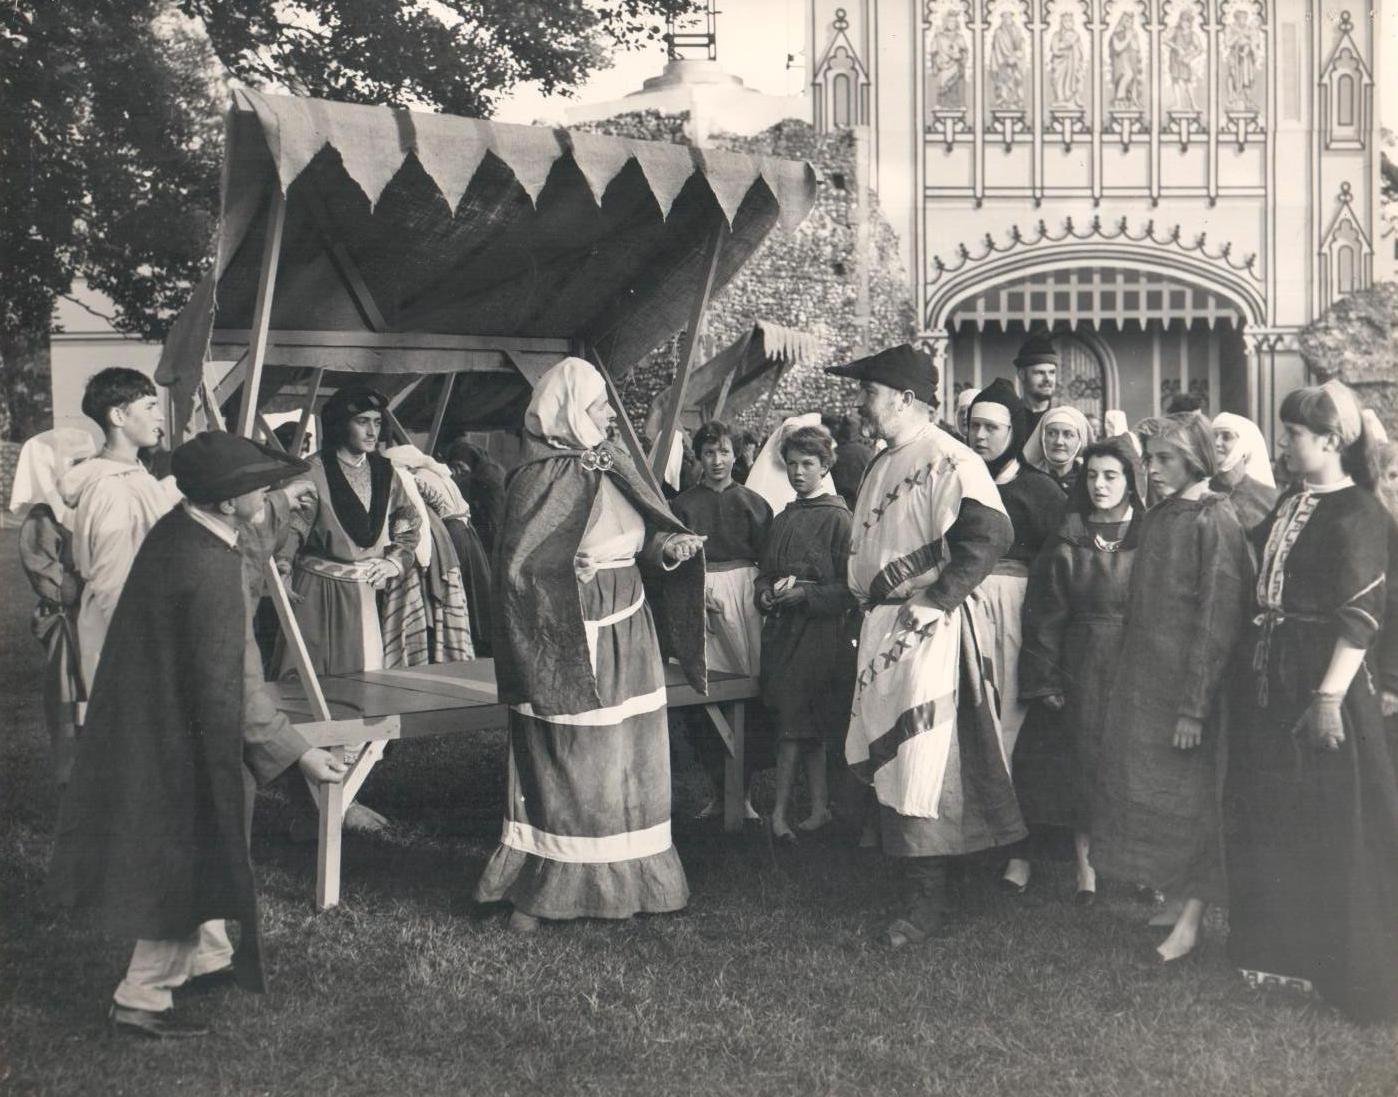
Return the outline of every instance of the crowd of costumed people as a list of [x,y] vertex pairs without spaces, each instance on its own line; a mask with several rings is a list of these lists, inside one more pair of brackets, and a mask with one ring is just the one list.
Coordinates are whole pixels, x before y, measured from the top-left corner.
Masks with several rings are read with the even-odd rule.
[[[1008,903],[1042,882],[1045,860],[1072,859],[1072,903],[1092,905],[1103,880],[1150,897],[1160,965],[1197,956],[1209,907],[1227,908],[1227,958],[1254,985],[1314,993],[1360,1022],[1398,1015],[1398,627],[1386,623],[1398,553],[1398,452],[1352,390],[1336,380],[1291,391],[1281,403],[1275,457],[1257,423],[1231,412],[1207,418],[1189,396],[1135,425],[1114,408],[1092,418],[1059,398],[1054,340],[1034,332],[1015,358],[1016,378],[961,392],[943,421],[933,361],[907,344],[826,370],[859,384],[857,410],[793,415],[763,438],[713,419],[679,435],[659,482],[632,460],[601,373],[581,358],[560,360],[535,385],[510,470],[465,436],[432,453],[385,442],[385,395],[356,384],[338,389],[319,410],[319,449],[307,455],[211,431],[163,453],[161,397],[142,373],[107,368],[89,381],[82,407],[102,431],[49,430],[23,446],[11,508],[25,511],[19,552],[37,597],[33,629],[45,652],[43,704],[62,803],[48,892],[59,903],[97,909],[110,930],[138,941],[110,1009],[119,1030],[169,1038],[207,1031],[172,1009],[175,988],[209,978],[262,988],[249,833],[254,789],[296,766],[314,783],[343,780],[344,761],[311,745],[277,708],[266,682],[298,667],[266,604],[267,559],[285,579],[310,667],[325,676],[491,657],[508,716],[506,817],[473,894],[508,906],[510,929],[531,934],[544,923],[680,911],[690,892],[671,829],[671,734],[686,737],[713,788],[700,817],[720,815],[725,749],[711,727],[667,709],[666,661],[701,691],[709,674],[747,675],[761,685],[748,733],[745,812],[783,846],[824,837],[878,847],[900,867],[904,899],[882,931],[893,949],[936,936],[951,911],[950,877],[990,858]],[[775,790],[765,817],[752,805],[753,776],[775,767]],[[356,803],[345,824],[374,830],[389,821]]]

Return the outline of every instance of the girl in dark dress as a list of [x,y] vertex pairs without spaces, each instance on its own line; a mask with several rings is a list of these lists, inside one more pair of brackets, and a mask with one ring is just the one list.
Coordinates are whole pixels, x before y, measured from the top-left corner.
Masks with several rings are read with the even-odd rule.
[[1108,697],[1115,682],[1136,541],[1145,509],[1140,496],[1142,477],[1134,448],[1124,436],[1094,444],[1085,450],[1083,472],[1073,490],[1064,522],[1032,563],[1024,615],[1024,640],[1019,667],[1021,698],[1032,703],[1014,752],[1013,769],[1016,791],[1026,823],[1030,828],[1066,827],[1074,832],[1078,903],[1086,905],[1095,900],[1096,876],[1088,858],[1092,794],[1101,742],[1109,730],[1105,722]]
[[1230,904],[1229,957],[1256,986],[1283,977],[1308,981],[1325,998],[1356,1020],[1378,1021],[1398,1018],[1398,782],[1395,778],[1393,743],[1384,731],[1379,694],[1368,653],[1383,624],[1389,563],[1387,515],[1371,490],[1363,415],[1352,391],[1334,381],[1288,394],[1280,412],[1288,466],[1300,479],[1256,533],[1262,552],[1254,606],[1256,621],[1243,648],[1252,673],[1239,673],[1225,802]]
[[1218,788],[1226,670],[1240,633],[1253,571],[1245,534],[1229,500],[1208,491],[1207,482],[1216,471],[1216,452],[1210,424],[1197,411],[1166,416],[1146,430],[1146,463],[1153,486],[1162,498],[1143,518],[1133,567],[1116,684],[1111,693],[1094,797],[1091,840],[1096,871],[1119,881],[1147,885],[1182,903],[1172,932],[1154,953],[1161,964],[1181,960],[1196,948],[1207,903],[1223,901]]
[[855,653],[846,619],[856,602],[845,581],[850,547],[851,514],[841,497],[825,490],[825,478],[833,461],[833,443],[825,427],[807,426],[790,433],[781,446],[790,481],[798,496],[774,519],[762,554],[756,588],[757,605],[764,615],[762,630],[761,692],[764,705],[776,723],[778,738],[776,802],[772,818],[773,837],[788,841],[796,837],[786,816],[798,763],[804,758],[812,812],[795,830],[813,832],[830,822],[826,765],[827,747],[839,757],[849,720],[855,670]]

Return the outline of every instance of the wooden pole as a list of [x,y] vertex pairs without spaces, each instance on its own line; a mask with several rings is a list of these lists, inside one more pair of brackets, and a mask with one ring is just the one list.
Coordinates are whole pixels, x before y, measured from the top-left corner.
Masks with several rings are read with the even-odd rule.
[[722,247],[723,226],[716,223],[706,243],[704,252],[705,278],[701,291],[694,301],[678,362],[676,376],[672,386],[671,398],[661,433],[651,454],[651,465],[657,480],[663,479],[664,470],[672,449],[684,405],[685,392],[705,313],[711,292]]
[[658,478],[652,470],[633,426],[626,412],[621,398],[611,374],[602,361],[595,347],[589,347],[586,356],[595,365],[602,376],[611,402],[617,413],[617,425],[626,447],[641,474],[647,481],[661,500],[665,498]]
[[250,438],[253,432],[259,391],[268,342],[268,336],[286,209],[286,199],[277,183],[272,186],[257,295],[252,327],[249,363],[239,420],[239,434]]
[[425,449],[426,453],[430,456],[435,455],[447,412],[453,393],[457,374],[449,373],[444,376],[444,380]]
[[309,391],[299,419],[292,446],[289,452],[294,457],[299,459],[316,401],[322,384],[325,370],[316,368],[313,372]]

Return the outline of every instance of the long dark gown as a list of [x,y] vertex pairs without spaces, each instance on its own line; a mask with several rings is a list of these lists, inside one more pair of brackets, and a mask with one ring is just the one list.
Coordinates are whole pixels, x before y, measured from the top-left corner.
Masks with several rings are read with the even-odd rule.
[[[1106,877],[1151,886],[1170,895],[1216,901],[1223,897],[1219,832],[1218,781],[1225,673],[1240,633],[1253,571],[1245,536],[1232,505],[1222,496],[1208,494],[1194,501],[1171,496],[1152,507],[1143,518],[1133,566],[1117,683],[1112,691],[1093,800],[1092,843],[1094,867]],[[1203,723],[1203,742],[1189,751],[1172,746],[1178,718],[1187,716]]]
[[1108,701],[1116,682],[1131,572],[1142,517],[1138,512],[1131,521],[1107,525],[1089,524],[1081,514],[1073,511],[1032,564],[1024,617],[1024,639],[1019,665],[1021,701],[1030,702],[1054,695],[1065,697],[1065,707],[1057,713],[1040,704],[1031,706],[1015,748],[1013,771],[1016,791],[1026,823],[1032,826],[1062,826],[1086,833],[1090,828],[1092,791],[1103,739],[1110,731],[1106,721]]
[[1395,779],[1395,742],[1385,732],[1371,654],[1355,676],[1341,705],[1345,740],[1335,752],[1314,749],[1291,734],[1327,670],[1338,637],[1367,650],[1377,638],[1385,613],[1389,517],[1371,493],[1352,485],[1329,493],[1290,493],[1255,534],[1264,555],[1254,608],[1259,617],[1240,650],[1225,799],[1230,905],[1229,958],[1242,969],[1309,979],[1323,997],[1357,1020],[1378,1020],[1398,1017],[1398,783]]

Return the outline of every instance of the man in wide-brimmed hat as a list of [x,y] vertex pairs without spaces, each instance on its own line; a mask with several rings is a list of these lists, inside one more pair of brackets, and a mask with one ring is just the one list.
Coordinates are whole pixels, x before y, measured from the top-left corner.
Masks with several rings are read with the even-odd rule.
[[1013,842],[1025,835],[998,734],[993,685],[987,676],[992,640],[962,605],[1012,543],[1013,529],[984,461],[930,419],[937,408],[937,371],[928,355],[905,344],[827,371],[862,382],[861,416],[888,445],[867,467],[854,510],[848,584],[866,608],[859,641],[857,678],[845,753],[854,773],[872,786],[877,798],[882,848],[905,865],[908,906],[886,929],[894,948],[924,939],[938,929],[946,911],[948,858]]
[[[108,1017],[116,1031],[155,1038],[199,1037],[209,1029],[174,1012],[172,991],[193,981],[236,981],[247,989],[263,990],[257,927],[257,910],[249,847],[253,792],[294,763],[314,782],[339,782],[345,768],[326,751],[312,746],[278,710],[263,682],[240,546],[269,518],[268,490],[306,470],[306,465],[270,448],[220,431],[198,435],[173,453],[173,472],[186,501],[154,525],[137,554],[115,610],[93,689],[73,778],[63,805],[49,883],[52,896],[65,905],[92,908],[111,932],[137,940]],[[240,922],[240,945],[235,955],[224,920]]]

